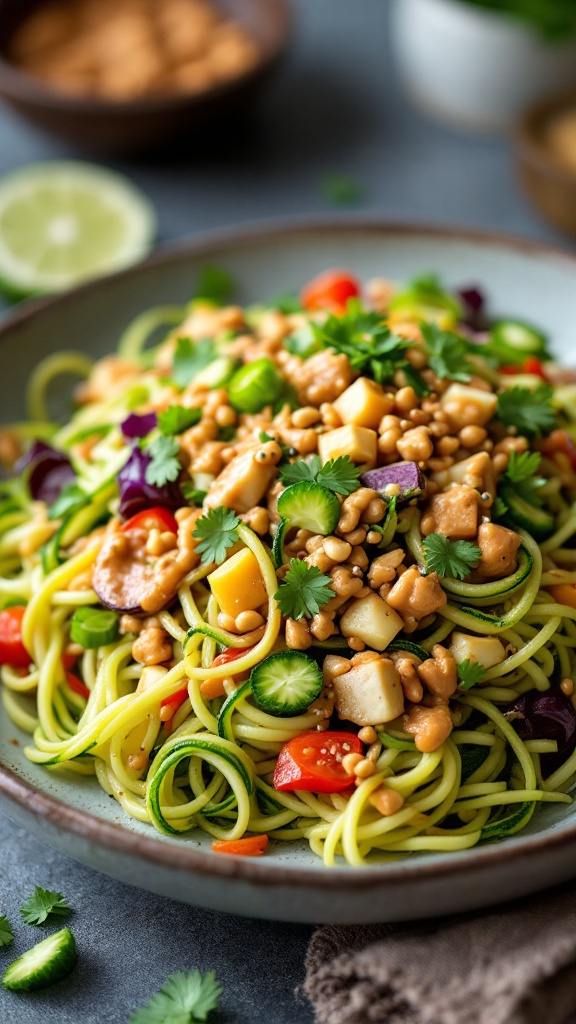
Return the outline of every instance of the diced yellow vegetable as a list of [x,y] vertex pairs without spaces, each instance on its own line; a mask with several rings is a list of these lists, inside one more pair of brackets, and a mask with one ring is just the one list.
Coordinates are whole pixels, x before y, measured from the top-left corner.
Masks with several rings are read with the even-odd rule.
[[360,377],[350,386],[334,401],[333,405],[345,425],[351,423],[364,427],[376,429],[384,415],[390,413],[393,406],[393,400],[385,394],[382,387],[368,378]]
[[336,708],[340,718],[363,726],[392,721],[404,712],[404,697],[400,677],[392,661],[386,658],[378,661],[364,663],[333,679],[332,685],[334,690]]
[[449,415],[453,427],[458,430],[468,425],[475,425],[484,426],[494,415],[498,399],[494,393],[458,383],[450,385],[440,400],[443,411]]
[[342,617],[340,621],[340,628],[343,635],[349,637],[357,637],[373,650],[383,651],[394,638],[404,625],[402,618],[375,592],[363,598],[354,601]]
[[458,665],[465,660],[478,663],[486,669],[490,668],[503,662],[506,658],[505,648],[497,637],[478,637],[454,631],[451,638],[450,651]]
[[224,563],[208,576],[208,582],[212,592],[223,612],[235,618],[243,611],[256,609],[267,601],[267,597],[264,582],[257,559],[250,549],[244,548],[228,559]]
[[377,451],[377,434],[374,430],[351,423],[344,426],[320,435],[318,439],[319,454],[323,463],[347,455],[354,464],[363,465],[367,468],[372,468],[376,465]]

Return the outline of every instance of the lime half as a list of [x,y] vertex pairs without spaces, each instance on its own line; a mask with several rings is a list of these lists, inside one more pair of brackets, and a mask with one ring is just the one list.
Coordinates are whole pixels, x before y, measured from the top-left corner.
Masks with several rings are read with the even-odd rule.
[[150,249],[155,233],[155,215],[151,203],[134,185],[122,176],[95,165],[79,162],[51,162],[32,165],[18,170],[0,180],[0,285],[12,298],[60,291],[85,280],[114,272],[138,262]]

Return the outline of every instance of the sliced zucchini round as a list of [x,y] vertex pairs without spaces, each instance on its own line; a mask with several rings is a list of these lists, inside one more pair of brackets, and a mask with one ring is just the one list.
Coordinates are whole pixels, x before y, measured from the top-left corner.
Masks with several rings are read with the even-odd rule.
[[76,945],[72,931],[66,927],[38,943],[10,964],[3,975],[2,983],[5,988],[11,991],[32,991],[46,987],[61,980],[72,970],[77,958]]
[[340,516],[340,503],[336,495],[330,490],[317,483],[310,481],[305,481],[290,485],[285,489],[279,497],[277,506],[279,515],[286,520],[288,526],[309,530],[310,532],[326,536],[332,533],[336,527]]
[[489,344],[504,364],[508,361],[512,363],[521,362],[528,356],[546,356],[547,338],[531,324],[522,321],[509,319],[502,319],[493,324],[490,334]]
[[254,700],[260,709],[272,715],[286,717],[297,715],[305,711],[317,698],[321,692],[323,681],[322,672],[315,661],[300,651],[286,650],[270,655],[252,670],[250,678]]

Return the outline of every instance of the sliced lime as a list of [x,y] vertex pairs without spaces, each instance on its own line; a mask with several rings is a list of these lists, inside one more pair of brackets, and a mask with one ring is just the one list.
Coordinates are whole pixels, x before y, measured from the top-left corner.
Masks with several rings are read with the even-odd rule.
[[87,279],[114,272],[138,262],[150,249],[155,231],[155,215],[149,200],[127,179],[104,168],[87,163],[62,161],[36,164],[18,170],[0,180],[0,284],[12,297],[49,293],[65,289]]

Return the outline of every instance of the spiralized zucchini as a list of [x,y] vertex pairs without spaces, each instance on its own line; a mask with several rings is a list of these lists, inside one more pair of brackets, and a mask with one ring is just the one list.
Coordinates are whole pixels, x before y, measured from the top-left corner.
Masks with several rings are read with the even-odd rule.
[[[555,741],[546,738],[523,742],[501,709],[530,691],[547,692],[552,682],[573,678],[576,670],[576,606],[555,601],[548,590],[559,578],[576,588],[576,509],[547,466],[545,492],[557,526],[553,535],[538,544],[527,530],[519,530],[521,541],[516,569],[506,578],[481,582],[444,578],[447,603],[416,633],[397,636],[389,649],[426,657],[457,628],[477,637],[499,637],[509,652],[501,663],[487,669],[472,691],[457,690],[450,702],[454,731],[437,750],[422,752],[402,727],[402,719],[384,725],[372,753],[375,772],[343,792],[279,791],[271,785],[276,759],[284,744],[319,724],[315,708],[291,717],[276,717],[255,706],[248,677],[250,671],[272,652],[286,647],[285,624],[275,597],[280,581],[268,541],[241,522],[234,552],[248,548],[257,561],[266,593],[265,625],[245,634],[224,629],[206,579],[213,565],[201,563],[190,570],[158,616],[158,625],[167,633],[174,654],[155,676],[133,657],[131,632],[98,649],[75,650],[80,688],[71,685],[61,660],[70,647],[70,622],[77,608],[100,604],[90,577],[106,535],[104,528],[118,509],[117,474],[126,460],[127,447],[119,426],[129,412],[166,406],[173,395],[164,381],[175,334],[153,349],[144,349],[148,336],[183,323],[194,308],[167,306],[145,312],[125,331],[118,354],[139,371],[78,408],[63,427],[49,422],[48,387],[58,373],[89,374],[90,364],[80,353],[55,353],[35,370],[29,389],[29,411],[35,425],[17,424],[12,431],[22,440],[39,436],[71,455],[79,486],[92,498],[70,518],[47,520],[41,504],[31,500],[22,481],[9,482],[0,510],[0,604],[5,608],[19,601],[27,605],[21,638],[32,659],[29,671],[3,665],[2,707],[17,727],[33,735],[25,755],[40,766],[94,777],[128,814],[170,836],[198,828],[217,840],[236,840],[248,832],[267,833],[279,843],[305,840],[328,867],[343,859],[353,867],[424,851],[458,851],[519,832],[543,802],[569,803],[576,776],[576,752],[544,780],[539,758],[558,750]],[[419,506],[414,502],[388,516],[376,554],[402,546],[411,562],[425,571],[426,559]],[[370,798],[383,787],[403,798],[398,811],[384,815]],[[576,386],[563,384],[558,404],[575,420]],[[234,663],[214,661],[222,647],[236,647]],[[484,377],[494,384],[498,374],[488,366]],[[176,711],[169,717],[163,711],[176,698]],[[330,636],[317,649],[330,649]]]

